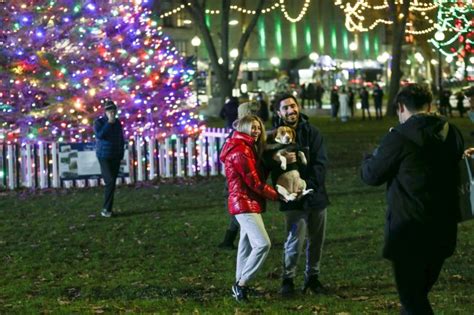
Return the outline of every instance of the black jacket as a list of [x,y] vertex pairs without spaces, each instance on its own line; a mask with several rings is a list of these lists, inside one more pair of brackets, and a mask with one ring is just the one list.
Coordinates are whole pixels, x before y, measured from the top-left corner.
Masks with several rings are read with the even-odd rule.
[[[307,185],[307,189],[314,189],[314,192],[305,196],[301,199],[296,201],[286,203],[280,201],[280,210],[313,210],[317,211],[325,209],[329,204],[329,200],[327,194],[325,185],[326,167],[328,160],[322,136],[318,129],[310,124],[306,115],[300,113],[300,118],[296,130],[296,139],[298,148],[301,148],[305,155],[308,162],[306,166],[300,163],[298,168],[301,178],[305,180]],[[271,154],[265,154],[264,159],[267,167],[276,168],[281,167],[272,158]],[[279,119],[278,126],[284,125]]]
[[105,115],[95,120],[94,125],[94,130],[96,138],[96,155],[98,159],[123,159],[124,153],[124,144],[125,144],[122,127],[120,120],[116,119],[115,123],[111,124],[108,123],[108,119]]
[[384,257],[390,259],[417,257],[434,258],[445,258],[452,255],[456,246],[458,210],[459,206],[457,197],[458,165],[463,153],[463,139],[458,129],[446,121],[444,117],[428,114],[418,114],[409,118],[405,123],[393,128],[383,139],[379,147],[363,161],[361,173],[363,181],[370,185],[380,185],[387,182],[387,200],[388,208],[386,214]]

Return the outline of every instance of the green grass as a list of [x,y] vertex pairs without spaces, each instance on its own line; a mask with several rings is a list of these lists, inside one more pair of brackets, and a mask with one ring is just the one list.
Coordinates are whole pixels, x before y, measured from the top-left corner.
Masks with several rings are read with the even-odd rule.
[[[55,313],[126,313],[267,314],[398,314],[398,302],[389,262],[381,258],[380,251],[383,240],[384,208],[384,187],[368,187],[359,180],[358,169],[363,153],[372,149],[394,121],[350,122],[344,125],[317,117],[314,122],[324,133],[330,159],[327,184],[332,203],[328,211],[327,237],[323,256],[321,281],[333,292],[328,296],[300,295],[286,301],[279,296],[283,232],[283,217],[273,202],[263,217],[273,245],[268,259],[253,284],[262,294],[247,305],[238,304],[230,297],[230,287],[234,280],[235,252],[218,250],[215,245],[220,242],[229,220],[224,209],[223,189],[224,178],[220,177],[157,182],[118,188],[115,205],[120,215],[109,220],[98,216],[102,194],[101,189],[2,192],[0,196],[0,314]],[[438,282],[431,293],[431,300],[437,314],[474,314],[474,221],[460,225],[457,253],[447,261]],[[472,128],[468,120],[453,119],[464,132],[468,144],[473,145],[469,132]],[[301,262],[296,285],[301,285],[303,260]]]

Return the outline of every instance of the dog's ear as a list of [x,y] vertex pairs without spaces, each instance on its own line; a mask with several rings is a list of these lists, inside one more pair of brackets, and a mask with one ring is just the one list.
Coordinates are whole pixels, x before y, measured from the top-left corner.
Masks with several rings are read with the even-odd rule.
[[292,128],[288,128],[291,130],[291,135],[294,143],[295,142],[296,144],[296,131]]

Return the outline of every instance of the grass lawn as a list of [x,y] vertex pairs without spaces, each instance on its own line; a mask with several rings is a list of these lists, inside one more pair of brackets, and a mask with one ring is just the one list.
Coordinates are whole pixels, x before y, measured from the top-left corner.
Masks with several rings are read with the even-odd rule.
[[[55,313],[93,313],[234,314],[398,314],[398,302],[389,262],[381,258],[385,204],[383,187],[368,187],[361,182],[358,175],[358,167],[364,152],[371,151],[394,121],[352,121],[344,125],[324,117],[312,119],[325,135],[330,161],[327,178],[329,195],[332,203],[328,210],[327,237],[323,256],[321,280],[332,292],[326,296],[298,295],[292,299],[283,299],[278,295],[284,235],[283,215],[276,210],[276,203],[271,203],[263,218],[273,244],[270,255],[254,282],[258,295],[248,304],[237,304],[230,295],[230,287],[234,281],[235,252],[218,250],[215,245],[221,241],[228,222],[223,199],[224,177],[163,181],[119,188],[116,197],[117,217],[106,219],[99,216],[102,194],[102,188],[62,190],[0,192],[0,314]],[[430,297],[437,314],[474,314],[474,220],[460,225],[457,252],[446,263],[439,280]],[[468,146],[474,143],[469,133],[473,128],[468,119],[451,119],[463,130]],[[303,271],[301,267],[296,285],[301,286]]]

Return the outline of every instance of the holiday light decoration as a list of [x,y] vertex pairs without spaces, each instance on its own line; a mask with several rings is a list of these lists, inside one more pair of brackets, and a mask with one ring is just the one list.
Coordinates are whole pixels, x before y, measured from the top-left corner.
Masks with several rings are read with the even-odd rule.
[[0,3],[0,114],[0,129],[9,130],[9,138],[39,139],[75,142],[90,141],[93,137],[93,120],[104,113],[99,100],[107,97],[113,99],[119,107],[119,114],[126,137],[137,135],[165,137],[174,134],[194,134],[200,131],[200,120],[195,111],[196,103],[188,86],[195,73],[185,62],[168,37],[164,35],[150,16],[149,0],[122,1],[116,0],[93,1],[89,0],[17,0]]
[[[273,4],[268,7],[262,9],[262,14],[266,14],[271,12],[279,8],[283,14],[286,19],[292,23],[300,22],[305,15],[309,7],[311,0],[305,0],[299,13],[296,18],[291,17],[286,8],[285,0],[276,0]],[[250,15],[255,15],[257,11],[237,6],[239,5],[231,5],[229,10],[231,10]],[[168,17],[178,13],[186,8],[185,4],[181,4],[180,6],[174,9],[168,11],[160,15],[160,18]],[[220,14],[220,10],[215,9],[206,9],[204,13],[211,15],[216,15]],[[191,3],[187,3],[188,6],[191,6]]]
[[447,1],[435,0],[439,7],[437,17],[437,23],[436,27],[437,31],[434,37],[428,41],[445,56],[451,59],[459,59],[463,61],[466,56],[471,56],[474,52],[474,9],[472,1]]
[[[339,6],[346,16],[345,25],[348,30],[352,32],[366,32],[371,30],[380,24],[390,25],[393,23],[388,17],[389,4],[387,0],[335,0],[335,5]],[[407,24],[406,34],[417,35],[426,34],[435,30],[434,21],[431,15],[438,8],[438,4],[427,1],[412,0],[410,4],[410,14],[417,17],[412,20],[410,15]],[[401,4],[404,0],[396,0],[394,4]],[[368,19],[369,14],[376,17],[373,19]]]

